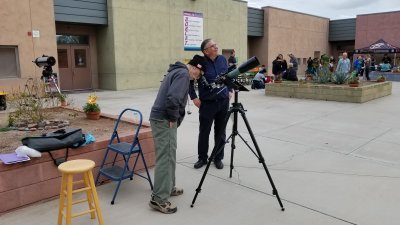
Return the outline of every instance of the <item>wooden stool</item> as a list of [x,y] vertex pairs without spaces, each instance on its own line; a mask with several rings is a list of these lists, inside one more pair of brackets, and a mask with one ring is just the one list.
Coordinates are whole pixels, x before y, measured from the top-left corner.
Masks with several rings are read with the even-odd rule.
[[[92,170],[96,164],[91,160],[81,159],[68,161],[63,163],[58,166],[58,170],[62,173],[62,177],[60,197],[59,206],[58,225],[62,225],[62,217],[66,218],[66,225],[71,225],[71,219],[75,217],[81,216],[90,213],[91,219],[95,219],[95,213],[97,213],[99,224],[102,225],[104,224],[102,214],[100,209],[98,197],[93,178]],[[87,201],[89,206],[89,210],[88,210],[74,214],[72,214],[72,205],[81,203]],[[82,192],[86,192],[87,199],[82,199],[73,201],[72,194]],[[73,176],[77,174],[82,174],[83,180],[73,182]],[[73,190],[73,184],[84,184],[83,188]],[[66,213],[64,213],[64,207],[66,207]]]

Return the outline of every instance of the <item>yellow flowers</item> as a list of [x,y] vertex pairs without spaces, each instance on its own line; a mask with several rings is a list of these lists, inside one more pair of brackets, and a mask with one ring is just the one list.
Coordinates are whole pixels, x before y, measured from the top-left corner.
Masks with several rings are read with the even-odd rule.
[[95,93],[94,93],[88,96],[88,103],[91,104],[96,104],[97,96],[96,97]]
[[93,94],[88,95],[88,100],[86,104],[83,106],[83,110],[85,113],[92,112],[100,112],[100,106],[96,103],[97,99],[97,97],[94,92]]

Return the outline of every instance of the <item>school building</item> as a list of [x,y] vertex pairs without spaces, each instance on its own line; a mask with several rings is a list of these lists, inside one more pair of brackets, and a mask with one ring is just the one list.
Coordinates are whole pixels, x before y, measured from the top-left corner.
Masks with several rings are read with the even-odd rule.
[[4,0],[0,9],[0,29],[0,91],[7,91],[24,86],[29,78],[40,78],[43,70],[31,62],[44,54],[55,57],[57,62],[53,69],[58,75],[58,82],[62,90],[81,90],[100,89],[119,90],[158,87],[170,63],[177,61],[185,62],[195,54],[200,54],[199,45],[204,38],[215,39],[222,54],[227,55],[234,49],[239,63],[254,55],[269,68],[279,52],[288,60],[287,53],[293,53],[300,61],[299,73],[305,71],[307,57],[319,57],[322,53],[336,56],[345,51],[353,52],[355,48],[367,46],[380,38],[396,46],[400,46],[400,11],[394,12],[360,15],[355,18],[342,20],[331,20],[327,18],[271,7],[265,7],[261,9],[247,8],[247,2],[236,0],[145,0]]

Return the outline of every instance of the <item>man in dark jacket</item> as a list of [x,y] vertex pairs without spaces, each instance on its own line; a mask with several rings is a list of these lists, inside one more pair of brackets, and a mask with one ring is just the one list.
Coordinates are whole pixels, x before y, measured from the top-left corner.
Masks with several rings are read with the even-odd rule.
[[176,213],[177,207],[171,204],[167,199],[171,196],[175,196],[183,194],[183,189],[175,187],[175,175],[176,159],[177,137],[177,128],[182,121],[185,115],[185,108],[187,101],[190,80],[199,79],[205,70],[205,62],[204,57],[195,55],[191,61],[186,65],[180,62],[171,65],[161,85],[157,96],[150,113],[150,121],[155,145],[156,155],[156,162],[154,176],[154,187],[149,206],[163,213]]
[[[199,169],[207,163],[209,144],[209,137],[212,125],[214,122],[214,139],[215,143],[225,142],[226,137],[225,126],[225,120],[229,107],[229,99],[230,93],[227,87],[211,89],[203,83],[208,83],[210,84],[214,82],[220,74],[227,72],[228,66],[225,57],[218,54],[218,48],[216,43],[211,39],[205,39],[201,45],[201,49],[205,57],[206,63],[206,71],[203,77],[207,82],[201,82],[198,87],[199,97],[196,94],[193,83],[191,82],[189,94],[195,106],[199,108],[199,123],[200,121],[198,144],[198,161],[194,164],[194,168]],[[222,160],[224,156],[224,151],[223,149],[214,157],[214,163],[217,169],[222,169],[223,165]]]

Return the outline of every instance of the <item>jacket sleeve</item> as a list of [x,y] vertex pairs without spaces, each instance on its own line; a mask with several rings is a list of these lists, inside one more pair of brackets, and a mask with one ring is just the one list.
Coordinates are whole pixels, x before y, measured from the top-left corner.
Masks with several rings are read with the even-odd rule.
[[183,108],[185,103],[183,103],[183,102],[188,92],[189,84],[189,77],[188,73],[189,72],[183,71],[178,73],[177,73],[175,77],[173,78],[167,93],[166,104],[166,112],[168,120],[172,122],[176,122],[181,116],[179,110],[182,104],[183,104]]
[[194,85],[194,80],[190,80],[189,89],[189,93],[191,101],[192,100],[196,98],[197,98],[197,96]]

